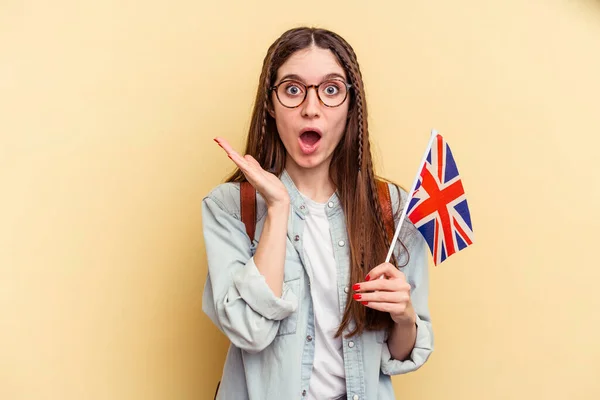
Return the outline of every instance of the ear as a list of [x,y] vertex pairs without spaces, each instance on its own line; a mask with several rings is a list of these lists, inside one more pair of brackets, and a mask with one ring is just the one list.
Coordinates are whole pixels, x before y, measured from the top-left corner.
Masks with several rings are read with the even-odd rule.
[[275,119],[275,113],[274,109],[270,103],[267,108],[267,110],[270,116],[274,119]]

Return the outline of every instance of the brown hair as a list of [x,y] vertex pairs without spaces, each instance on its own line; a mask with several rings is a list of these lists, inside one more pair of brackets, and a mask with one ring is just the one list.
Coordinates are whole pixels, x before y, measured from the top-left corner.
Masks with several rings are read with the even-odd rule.
[[[387,237],[383,221],[383,214],[377,195],[376,181],[370,148],[367,120],[367,108],[362,77],[355,52],[349,44],[336,33],[322,29],[302,27],[288,30],[271,45],[265,57],[253,111],[245,152],[257,159],[261,166],[279,176],[285,168],[286,151],[277,131],[275,121],[268,111],[272,100],[270,88],[274,83],[278,69],[296,51],[315,46],[332,51],[345,71],[352,86],[349,97],[348,118],[344,135],[334,152],[330,168],[330,176],[336,187],[346,218],[346,224],[350,247],[350,284],[363,281],[370,270],[384,260],[391,238]],[[353,320],[355,325],[348,336],[359,334],[366,330],[388,329],[393,325],[389,313],[368,308],[348,296],[342,321],[336,336],[340,336]],[[238,169],[227,181],[240,182],[245,181],[244,174]]]

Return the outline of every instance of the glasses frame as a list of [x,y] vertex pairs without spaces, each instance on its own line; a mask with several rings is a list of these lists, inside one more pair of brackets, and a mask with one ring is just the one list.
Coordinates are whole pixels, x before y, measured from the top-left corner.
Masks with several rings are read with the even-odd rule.
[[[293,79],[287,79],[280,82],[276,85],[270,87],[269,90],[274,91],[279,102],[284,108],[292,109],[300,107],[306,100],[308,93],[311,88],[314,88],[318,99],[321,104],[326,107],[331,108],[335,108],[341,106],[347,100],[349,91],[353,86],[345,81],[341,79],[330,79],[322,82],[316,85],[307,85],[303,83]],[[332,81],[337,81],[343,83],[346,87],[346,91],[344,99],[337,105],[333,106],[328,105],[324,103],[319,94],[319,87],[325,83],[328,83]],[[283,103],[279,97],[278,90],[279,86],[288,82],[292,82],[297,83],[303,86],[305,90],[304,96],[302,100],[298,105],[294,106],[288,106]]]

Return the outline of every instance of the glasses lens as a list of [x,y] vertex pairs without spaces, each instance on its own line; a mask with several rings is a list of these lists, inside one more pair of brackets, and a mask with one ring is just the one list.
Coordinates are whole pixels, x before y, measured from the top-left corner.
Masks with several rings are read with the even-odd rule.
[[322,83],[319,87],[319,91],[318,93],[321,100],[324,104],[330,107],[334,107],[338,106],[342,104],[346,98],[347,94],[347,88],[345,82],[338,80],[330,80]]
[[304,100],[306,91],[306,87],[302,83],[294,81],[285,81],[280,83],[277,89],[277,95],[279,100],[284,106],[289,107],[295,107],[300,105]]

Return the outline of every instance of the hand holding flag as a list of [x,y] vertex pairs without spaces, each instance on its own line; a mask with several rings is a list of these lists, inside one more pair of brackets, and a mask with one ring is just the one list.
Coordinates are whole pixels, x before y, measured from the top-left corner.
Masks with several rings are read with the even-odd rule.
[[409,193],[385,262],[372,269],[364,281],[353,285],[354,294],[353,298],[367,307],[389,313],[395,323],[406,321],[413,327],[417,317],[410,298],[411,287],[407,282],[405,274],[389,263],[405,217],[409,218],[424,238],[433,256],[434,265],[438,265],[453,254],[465,248],[473,243],[473,230],[465,193],[454,158],[446,141],[434,130],[418,170],[417,175]]

